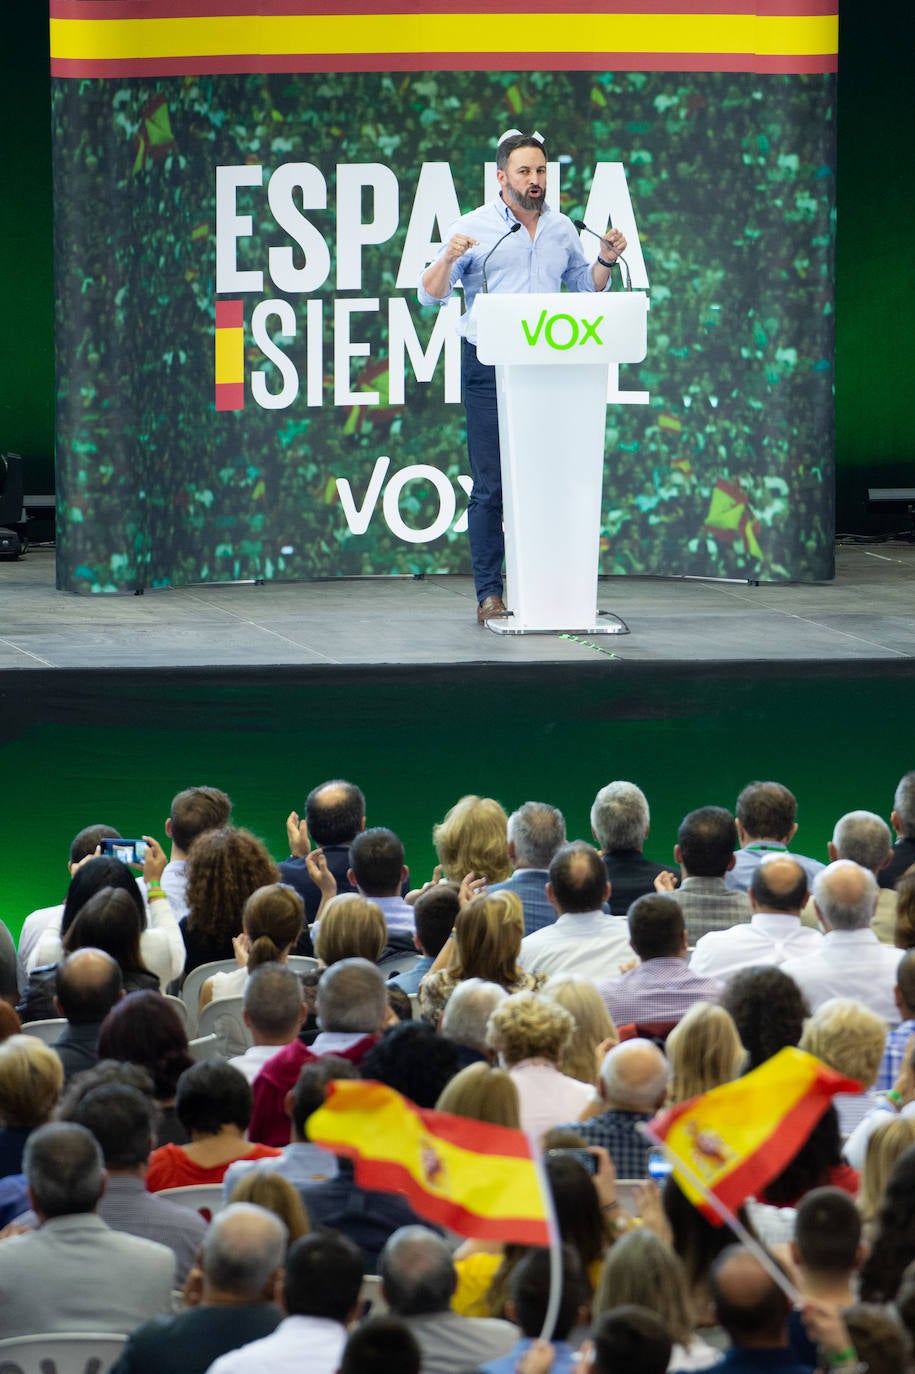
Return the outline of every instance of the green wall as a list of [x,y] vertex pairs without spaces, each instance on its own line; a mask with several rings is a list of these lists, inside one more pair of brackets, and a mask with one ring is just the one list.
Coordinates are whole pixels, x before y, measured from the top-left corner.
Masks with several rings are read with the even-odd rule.
[[[868,485],[915,485],[915,409],[911,402],[915,261],[911,241],[915,202],[911,176],[910,7],[906,0],[891,0],[877,11],[858,0],[841,0],[838,193],[837,406],[838,522],[840,531],[865,528],[865,494]],[[27,489],[51,490],[53,437],[53,289],[46,7],[40,1],[7,7],[0,57],[0,111],[3,115],[6,191],[0,223],[0,258],[3,288],[0,333],[0,450],[20,451],[27,459]]]

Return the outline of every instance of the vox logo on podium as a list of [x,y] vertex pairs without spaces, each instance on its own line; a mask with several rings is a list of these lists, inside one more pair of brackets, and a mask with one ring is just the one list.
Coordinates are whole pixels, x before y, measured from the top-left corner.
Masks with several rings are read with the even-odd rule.
[[544,308],[534,323],[522,318],[521,325],[529,347],[535,347],[541,337],[548,347],[556,350],[563,351],[592,342],[599,347],[604,346],[598,330],[604,319],[602,315],[592,320],[578,319],[566,313],[549,314]]

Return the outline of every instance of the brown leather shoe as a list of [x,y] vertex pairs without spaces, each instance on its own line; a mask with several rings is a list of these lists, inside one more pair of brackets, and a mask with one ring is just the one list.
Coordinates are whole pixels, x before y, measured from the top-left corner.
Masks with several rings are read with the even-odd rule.
[[510,614],[501,596],[492,594],[478,604],[477,617],[478,622],[481,626],[489,619],[508,615]]

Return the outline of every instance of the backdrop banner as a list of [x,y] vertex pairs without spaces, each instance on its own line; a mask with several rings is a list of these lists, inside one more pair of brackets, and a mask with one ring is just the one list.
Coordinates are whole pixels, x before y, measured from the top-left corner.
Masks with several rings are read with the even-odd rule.
[[[460,391],[458,293],[441,312],[419,306],[415,285],[453,219],[494,194],[495,141],[505,129],[539,130],[548,141],[550,204],[601,232],[610,220],[626,234],[632,285],[650,292],[648,355],[643,364],[610,370],[600,571],[610,574],[715,576],[773,581],[820,580],[833,576],[833,388],[836,0],[481,0],[433,7],[410,0],[51,0],[56,272],[58,587],[77,592],[113,592],[197,582],[469,571],[465,510],[470,483]],[[582,248],[593,259],[599,243],[584,233]]]

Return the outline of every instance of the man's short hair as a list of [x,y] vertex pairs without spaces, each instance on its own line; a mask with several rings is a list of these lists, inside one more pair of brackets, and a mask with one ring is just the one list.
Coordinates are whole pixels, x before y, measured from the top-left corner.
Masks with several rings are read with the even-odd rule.
[[323,1230],[302,1237],[290,1247],[286,1260],[284,1283],[284,1297],[287,1314],[326,1318],[344,1324],[358,1301],[364,1271],[362,1253],[352,1241],[337,1231]]
[[[535,1338],[540,1336],[547,1311],[551,1287],[550,1268],[550,1252],[544,1248],[530,1250],[512,1271],[509,1281],[509,1292],[516,1311],[516,1319],[525,1337]],[[587,1291],[580,1258],[573,1245],[563,1244],[562,1249],[562,1285],[560,1302],[552,1332],[548,1333],[546,1339],[566,1341],[576,1324],[580,1307],[587,1301]]]
[[46,1218],[93,1212],[98,1202],[103,1188],[103,1159],[101,1149],[93,1135],[84,1126],[69,1122],[55,1122],[39,1127],[29,1135],[24,1151],[23,1167],[35,1209]]
[[450,936],[460,908],[459,889],[456,884],[444,882],[429,887],[417,897],[414,907],[414,919],[417,938],[425,954],[434,958],[439,954]]
[[766,839],[786,843],[790,837],[796,819],[797,805],[794,795],[782,784],[772,781],[749,783],[737,797],[736,815],[749,839]]
[[716,806],[707,806],[688,813],[681,822],[678,832],[678,842],[683,864],[690,877],[722,877],[727,872],[738,843],[737,829],[733,816],[724,808]]
[[156,1106],[144,1093],[124,1083],[111,1082],[93,1089],[80,1099],[68,1119],[86,1127],[93,1135],[101,1148],[106,1169],[133,1170],[145,1164],[153,1147]]
[[915,769],[906,773],[900,780],[895,791],[893,809],[896,815],[896,824],[901,836],[907,838],[915,837]]
[[[719,1323],[731,1339],[732,1345],[739,1346],[758,1337],[776,1340],[784,1336],[791,1308],[790,1302],[781,1288],[762,1267],[757,1259],[739,1245],[729,1245],[716,1258],[710,1271],[710,1289]],[[743,1275],[733,1271],[738,1265]]]
[[390,1236],[381,1253],[379,1267],[385,1297],[392,1311],[402,1317],[427,1315],[448,1310],[456,1283],[456,1273],[451,1254],[444,1240],[426,1227],[415,1225],[400,1228]]
[[73,1025],[90,1025],[102,1022],[113,1006],[120,1000],[123,990],[123,976],[120,966],[111,956],[103,951],[88,946],[73,952],[58,964],[56,976],[56,994],[62,1015]]
[[76,834],[71,843],[69,853],[69,861],[71,865],[78,863],[83,859],[94,855],[103,838],[117,839],[121,838],[119,831],[110,826],[103,824],[96,824],[85,828]]
[[879,815],[865,810],[856,810],[841,817],[835,825],[832,841],[837,853],[837,857],[851,860],[874,873],[885,865],[892,849],[892,837],[889,827]]
[[228,825],[231,814],[232,804],[228,795],[216,788],[207,786],[187,788],[174,796],[170,809],[170,826],[171,838],[176,846],[187,853],[196,837],[209,830],[219,829]]
[[296,973],[286,965],[271,963],[262,965],[249,974],[245,985],[243,997],[244,1008],[253,1030],[265,1036],[277,1037],[286,1034],[294,1035],[301,1020],[303,999],[301,982]]
[[855,1202],[847,1192],[835,1187],[820,1187],[807,1192],[798,1203],[794,1236],[803,1266],[814,1273],[835,1276],[848,1276],[856,1269],[861,1238],[861,1216]]
[[340,1362],[340,1374],[421,1374],[421,1350],[407,1324],[395,1317],[386,1315],[365,1319],[350,1332]]
[[664,1374],[670,1361],[672,1343],[664,1324],[658,1315],[648,1309],[634,1305],[622,1305],[606,1312],[600,1317],[593,1330],[595,1354],[594,1364],[597,1374],[615,1374],[619,1371],[629,1371],[633,1374]]
[[607,871],[602,858],[594,847],[583,841],[575,841],[561,847],[554,856],[549,867],[549,880],[555,900],[563,913],[573,914],[600,910],[604,904],[607,887]]
[[234,1066],[221,1059],[212,1059],[194,1063],[179,1076],[176,1092],[176,1114],[184,1129],[190,1133],[196,1130],[206,1135],[216,1135],[225,1124],[233,1124],[244,1133],[249,1126],[252,1107],[252,1089],[245,1076]]
[[386,992],[384,975],[366,959],[353,958],[340,960],[324,971],[318,984],[316,999],[317,1015],[321,1028],[326,1031],[376,1033],[383,1023],[386,1007]]
[[839,859],[817,873],[813,886],[814,901],[831,929],[848,931],[868,928],[873,918],[878,891],[874,874],[849,860]]
[[490,1015],[509,995],[500,985],[477,978],[460,980],[447,1002],[442,1017],[440,1033],[443,1037],[485,1055],[487,1051],[486,1029]]
[[328,1083],[340,1079],[352,1079],[358,1076],[356,1068],[352,1062],[336,1055],[329,1054],[320,1057],[317,1061],[303,1066],[293,1092],[292,1120],[295,1131],[299,1137],[307,1138],[306,1124],[309,1117],[324,1104]]
[[758,907],[764,911],[795,914],[799,913],[805,904],[808,892],[808,874],[798,861],[783,853],[772,853],[764,856],[752,874],[749,889]]
[[283,1264],[288,1236],[287,1229],[279,1217],[263,1208],[249,1203],[240,1202],[231,1204],[213,1217],[204,1236],[202,1246],[201,1267],[209,1285],[223,1293],[232,1294],[241,1301],[254,1301],[265,1296],[265,1290],[272,1276]]
[[496,170],[504,170],[513,152],[521,148],[530,147],[541,153],[544,159],[548,161],[547,151],[544,141],[541,137],[531,134],[518,133],[505,138],[498,144],[496,154]]
[[528,800],[508,817],[507,840],[515,847],[515,861],[517,866],[538,869],[547,869],[555,853],[566,841],[566,826],[562,812],[552,805]]
[[392,896],[400,893],[404,863],[404,848],[398,836],[389,829],[377,827],[362,831],[353,840],[350,847],[350,862],[357,885],[367,896]]
[[437,1035],[433,1027],[424,1022],[406,1021],[388,1030],[383,1037],[366,1055],[361,1066],[362,1077],[384,1083],[404,1096],[421,1108],[433,1109],[441,1093],[459,1068],[458,1054],[454,1042]]
[[651,959],[676,957],[682,954],[685,925],[682,909],[675,898],[654,894],[638,898],[629,908],[627,917],[632,948],[643,962]]
[[364,795],[356,785],[341,779],[335,779],[318,785],[308,795],[305,805],[305,817],[309,835],[316,844],[339,846],[350,844],[363,826],[366,808]]
[[597,794],[591,808],[590,819],[592,830],[602,850],[607,854],[624,850],[642,850],[650,828],[650,813],[647,800],[641,789],[631,782],[623,781],[614,781],[601,788]]

